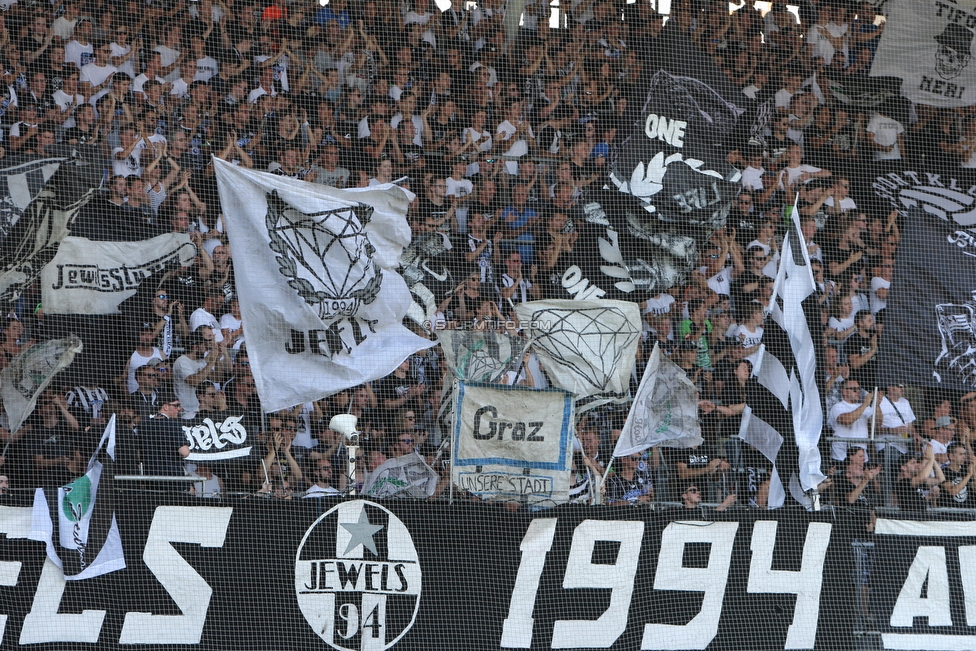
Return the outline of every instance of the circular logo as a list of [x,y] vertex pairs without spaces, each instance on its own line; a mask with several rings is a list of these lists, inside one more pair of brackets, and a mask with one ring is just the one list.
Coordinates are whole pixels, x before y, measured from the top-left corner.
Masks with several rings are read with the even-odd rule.
[[307,531],[300,544],[296,558],[295,586],[300,609],[314,632],[333,648],[345,651],[382,650],[394,646],[413,625],[419,608],[421,589],[421,570],[418,555],[408,529],[392,512],[375,503],[358,500],[339,504],[317,519]]

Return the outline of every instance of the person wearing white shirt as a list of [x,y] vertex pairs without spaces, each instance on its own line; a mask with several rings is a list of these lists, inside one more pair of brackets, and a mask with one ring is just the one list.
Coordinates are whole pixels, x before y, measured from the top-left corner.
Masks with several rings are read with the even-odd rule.
[[[867,392],[862,400],[860,394],[861,388],[859,383],[853,380],[846,380],[842,388],[842,400],[831,408],[828,421],[834,432],[834,437],[858,439],[869,439],[869,420],[873,415],[871,404],[873,397],[873,392]],[[835,461],[846,461],[849,447],[860,447],[867,450],[867,443],[862,441],[855,442],[833,441],[831,448],[831,459]]]
[[125,25],[118,25],[115,30],[115,40],[110,43],[111,53],[110,63],[133,79],[137,76],[135,69],[135,63],[141,50],[141,38],[137,39],[133,45],[128,43],[131,28]]
[[214,335],[214,339],[217,343],[221,343],[224,339],[218,319],[214,315],[222,305],[224,298],[222,293],[215,291],[211,291],[207,296],[203,305],[195,310],[191,315],[189,321],[189,327],[192,333],[202,326],[207,326],[211,328]]
[[[912,439],[919,439],[913,424],[917,419],[908,400],[904,396],[904,384],[890,384],[879,399],[879,407],[882,417],[879,433],[886,438],[887,442],[894,449],[903,454],[908,454]],[[884,449],[886,443],[878,441],[875,448],[879,451]]]
[[[516,100],[510,103],[506,111],[506,119],[497,126],[497,134],[500,141],[504,141],[506,149],[502,155],[509,158],[516,158],[528,155],[530,148],[530,143],[534,143],[535,137],[529,122],[521,119],[522,103]],[[509,174],[514,176],[518,174],[518,161],[508,160],[505,163],[505,169]]]
[[903,125],[897,121],[880,113],[875,112],[870,117],[866,130],[871,136],[871,143],[874,149],[874,161],[900,160],[906,156],[903,134],[905,130]]
[[181,55],[179,48],[182,37],[182,33],[181,28],[177,25],[173,24],[164,30],[164,40],[163,44],[158,45],[152,49],[161,55],[162,73],[164,81],[169,82],[173,81],[180,75],[178,63]]
[[332,486],[333,469],[329,459],[320,456],[311,462],[315,464],[314,476],[315,482],[304,493],[303,498],[315,498],[329,496],[339,495],[339,491]]
[[141,152],[147,148],[146,143],[132,125],[126,125],[120,131],[119,135],[121,146],[112,149],[112,163],[114,175],[127,177],[134,174],[138,176],[142,175],[143,167],[140,160]]
[[880,266],[880,275],[872,278],[869,300],[869,304],[871,312],[876,315],[886,309],[886,304],[890,289],[893,273],[894,263],[893,259],[885,258]]
[[90,35],[91,28],[90,21],[85,18],[75,27],[75,38],[65,44],[65,63],[70,63],[75,65],[79,70],[94,60],[94,47],[91,41],[87,37],[86,32]]
[[104,88],[111,84],[113,76],[118,69],[109,62],[112,51],[111,46],[107,43],[101,43],[95,51],[95,61],[86,65],[81,68],[80,78],[82,93],[91,98]]

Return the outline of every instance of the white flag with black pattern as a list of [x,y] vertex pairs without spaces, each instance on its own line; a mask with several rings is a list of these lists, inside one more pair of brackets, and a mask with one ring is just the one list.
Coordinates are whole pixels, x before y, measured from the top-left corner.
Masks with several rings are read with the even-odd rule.
[[250,362],[263,409],[270,412],[318,399],[392,373],[410,355],[435,343],[414,334],[401,324],[413,299],[404,281],[395,270],[404,247],[411,241],[406,213],[413,195],[394,185],[365,189],[341,190],[245,169],[214,158],[218,189],[235,264],[235,275]]

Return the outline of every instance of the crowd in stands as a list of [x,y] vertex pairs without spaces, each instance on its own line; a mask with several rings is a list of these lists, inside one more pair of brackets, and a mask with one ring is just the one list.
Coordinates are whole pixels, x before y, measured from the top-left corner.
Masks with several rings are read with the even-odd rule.
[[[643,74],[656,64],[649,54],[656,39],[690,39],[751,100],[769,105],[770,117],[762,137],[728,144],[729,161],[741,171],[741,188],[726,221],[700,252],[701,267],[683,283],[642,302],[644,329],[634,387],[653,345],[658,343],[698,386],[705,443],[694,449],[654,449],[608,463],[627,410],[610,406],[590,412],[579,424],[573,500],[592,502],[599,474],[608,505],[655,502],[765,508],[772,464],[736,438],[780,255],[785,215],[796,201],[819,292],[823,328],[813,336],[821,352],[825,409],[823,498],[846,506],[970,507],[976,393],[949,395],[890,383],[878,374],[879,345],[903,217],[871,198],[869,174],[911,160],[964,172],[976,164],[973,107],[949,110],[917,105],[903,117],[845,103],[826,90],[831,82],[865,80],[885,24],[870,2],[836,0],[773,1],[767,12],[749,0],[733,11],[721,0],[672,0],[667,17],[650,1],[575,0],[560,4],[556,29],[549,1],[526,1],[515,37],[508,38],[505,0],[401,0],[262,1],[246,0],[2,0],[0,18],[0,133],[3,156],[45,157],[57,142],[98,151],[107,178],[92,211],[133,240],[167,232],[189,233],[199,252],[191,267],[166,274],[143,303],[128,311],[126,333],[102,333],[125,347],[122,364],[105,374],[76,369],[46,390],[30,420],[14,434],[2,429],[4,472],[13,488],[63,484],[83,470],[109,413],[118,414],[121,470],[130,475],[195,475],[196,494],[255,493],[285,498],[334,494],[389,459],[419,450],[444,478],[450,473],[436,453],[446,434],[438,412],[448,371],[436,347],[412,356],[384,379],[276,414],[262,415],[248,361],[234,279],[234,254],[227,242],[210,157],[316,184],[349,189],[397,181],[417,195],[407,216],[414,235],[441,233],[456,259],[456,285],[435,291],[442,324],[491,324],[515,334],[514,305],[555,295],[552,282],[574,259],[586,193],[603,188],[630,126],[623,117],[644,101]],[[223,465],[184,464],[182,423],[237,416],[257,441],[250,457]],[[2,326],[0,366],[46,336],[43,306],[29,292]],[[340,436],[327,428],[332,415],[358,415],[365,453],[356,479],[345,476],[346,451]],[[549,380],[532,352],[506,382],[545,388]]]

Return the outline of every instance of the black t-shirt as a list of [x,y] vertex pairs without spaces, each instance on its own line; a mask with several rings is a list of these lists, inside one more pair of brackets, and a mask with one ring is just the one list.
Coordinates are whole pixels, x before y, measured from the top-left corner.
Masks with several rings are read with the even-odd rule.
[[913,487],[910,478],[902,478],[897,481],[894,488],[898,503],[899,509],[907,511],[923,511],[926,507],[926,502],[921,491],[921,487]]
[[181,426],[189,421],[178,419],[170,419],[158,414],[140,427],[140,434],[143,438],[142,452],[144,468],[146,475],[171,476],[180,476],[184,474],[183,465],[178,450],[187,443]]
[[[868,388],[876,386],[877,371],[878,363],[878,355],[876,352],[864,365],[856,369],[851,364],[851,379],[857,380],[863,387]],[[870,349],[870,338],[861,337],[860,333],[856,332],[844,342],[844,355],[849,361],[851,355],[857,355],[859,356],[867,354]]]
[[[970,499],[969,488],[968,484],[955,495],[950,495],[948,491],[943,488],[940,495],[940,506],[945,507],[966,508],[970,508],[972,500]],[[958,485],[968,474],[968,467],[964,466],[958,471],[954,471],[947,467],[942,470],[944,474],[947,482],[954,486]]]
[[438,206],[427,198],[423,198],[420,202],[419,209],[419,213],[424,220],[439,224],[443,223],[446,224],[446,215],[451,207],[451,203],[446,198],[442,205]]
[[74,477],[65,466],[60,465],[41,470],[34,461],[35,456],[40,456],[49,461],[62,457],[70,457],[74,455],[75,450],[82,450],[81,441],[77,433],[72,431],[61,419],[54,428],[44,428],[42,418],[33,419],[30,437],[30,464],[35,469],[34,478],[37,486],[61,486],[70,482]]

